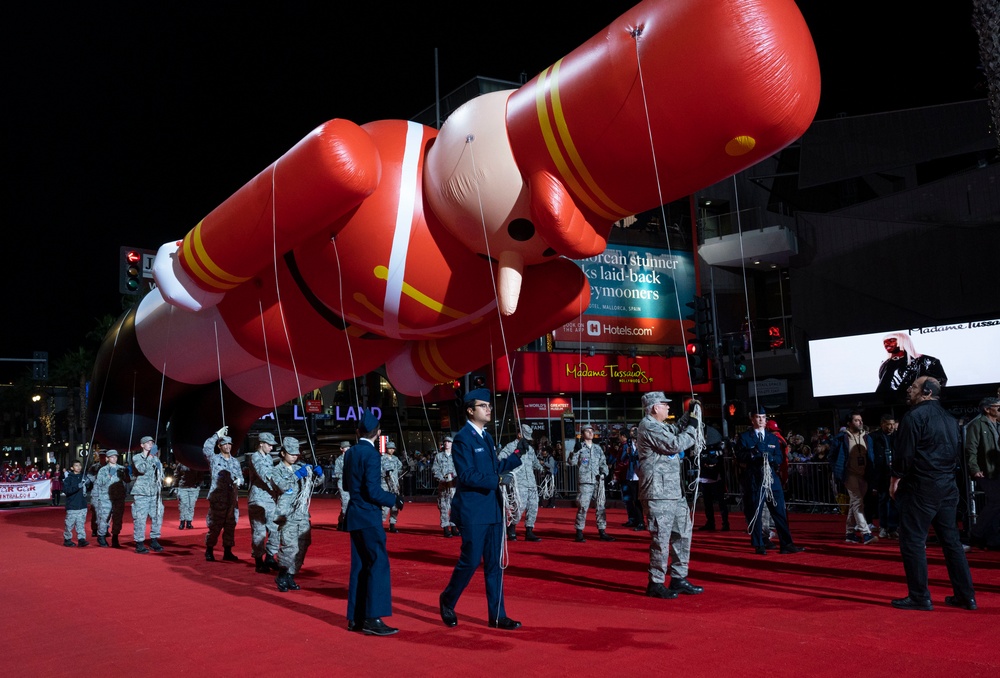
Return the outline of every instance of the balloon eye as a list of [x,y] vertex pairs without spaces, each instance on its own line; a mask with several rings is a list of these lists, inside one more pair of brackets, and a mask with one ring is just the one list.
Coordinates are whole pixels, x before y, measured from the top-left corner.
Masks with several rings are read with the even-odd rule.
[[551,257],[556,255],[558,253],[552,248],[547,248],[543,251],[542,256],[545,257]]
[[519,218],[512,221],[507,227],[509,236],[514,240],[521,242],[529,240],[535,235],[535,229],[532,223],[528,219]]

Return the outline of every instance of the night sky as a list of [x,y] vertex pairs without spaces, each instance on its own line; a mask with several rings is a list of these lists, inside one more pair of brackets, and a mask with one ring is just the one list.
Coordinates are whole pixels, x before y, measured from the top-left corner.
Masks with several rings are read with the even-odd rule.
[[[119,315],[118,252],[121,245],[150,248],[181,237],[215,206],[323,121],[337,116],[359,122],[412,116],[433,103],[435,94],[434,49],[439,49],[440,88],[443,95],[477,75],[517,81],[523,71],[530,78],[598,31],[633,2],[543,2],[532,3],[436,3],[441,16],[409,6],[403,13],[384,3],[361,3],[347,11],[338,3],[227,3],[74,3],[71,9],[39,3],[8,5],[3,11],[5,196],[3,213],[8,255],[1,269],[4,321],[1,358],[28,358],[34,350],[48,350],[52,359],[79,346],[102,315]],[[900,1],[826,2],[799,2],[816,42],[824,82],[819,119],[985,98],[969,1],[936,3],[932,14]]]

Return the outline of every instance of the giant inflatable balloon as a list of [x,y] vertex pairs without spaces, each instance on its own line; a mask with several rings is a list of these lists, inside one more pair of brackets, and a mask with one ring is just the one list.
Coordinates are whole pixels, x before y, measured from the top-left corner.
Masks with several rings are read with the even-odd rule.
[[156,287],[106,338],[95,369],[95,435],[103,445],[119,447],[168,423],[176,456],[189,465],[201,464],[201,442],[225,422],[237,440],[259,416],[303,392],[383,366],[395,389],[414,396],[479,367],[577,316],[589,303],[589,285],[573,260],[601,253],[613,222],[694,192],[746,168],[796,140],[809,126],[819,102],[819,69],[811,36],[793,0],[646,0],[519,89],[482,95],[457,110],[438,131],[412,122],[389,120],[359,125],[339,118],[321,125],[205,217],[180,240],[161,246],[154,264]]

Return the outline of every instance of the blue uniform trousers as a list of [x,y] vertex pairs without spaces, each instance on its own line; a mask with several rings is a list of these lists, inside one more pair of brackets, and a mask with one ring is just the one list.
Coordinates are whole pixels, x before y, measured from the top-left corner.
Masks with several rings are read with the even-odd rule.
[[443,604],[453,608],[482,561],[484,571],[488,609],[488,619],[495,620],[506,617],[503,598],[502,573],[500,566],[501,550],[504,546],[505,534],[503,525],[498,524],[484,524],[460,525],[462,544],[459,558],[449,582],[443,593]]
[[347,618],[360,624],[367,618],[388,616],[392,615],[390,570],[386,547],[385,529],[380,525],[350,531],[351,543],[351,567],[348,599]]

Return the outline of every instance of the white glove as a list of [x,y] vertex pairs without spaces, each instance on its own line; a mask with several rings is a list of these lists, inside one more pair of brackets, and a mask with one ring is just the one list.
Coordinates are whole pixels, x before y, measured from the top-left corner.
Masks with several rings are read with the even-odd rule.
[[228,426],[224,426],[221,428],[216,432],[216,436],[221,437],[227,435],[228,430]]

